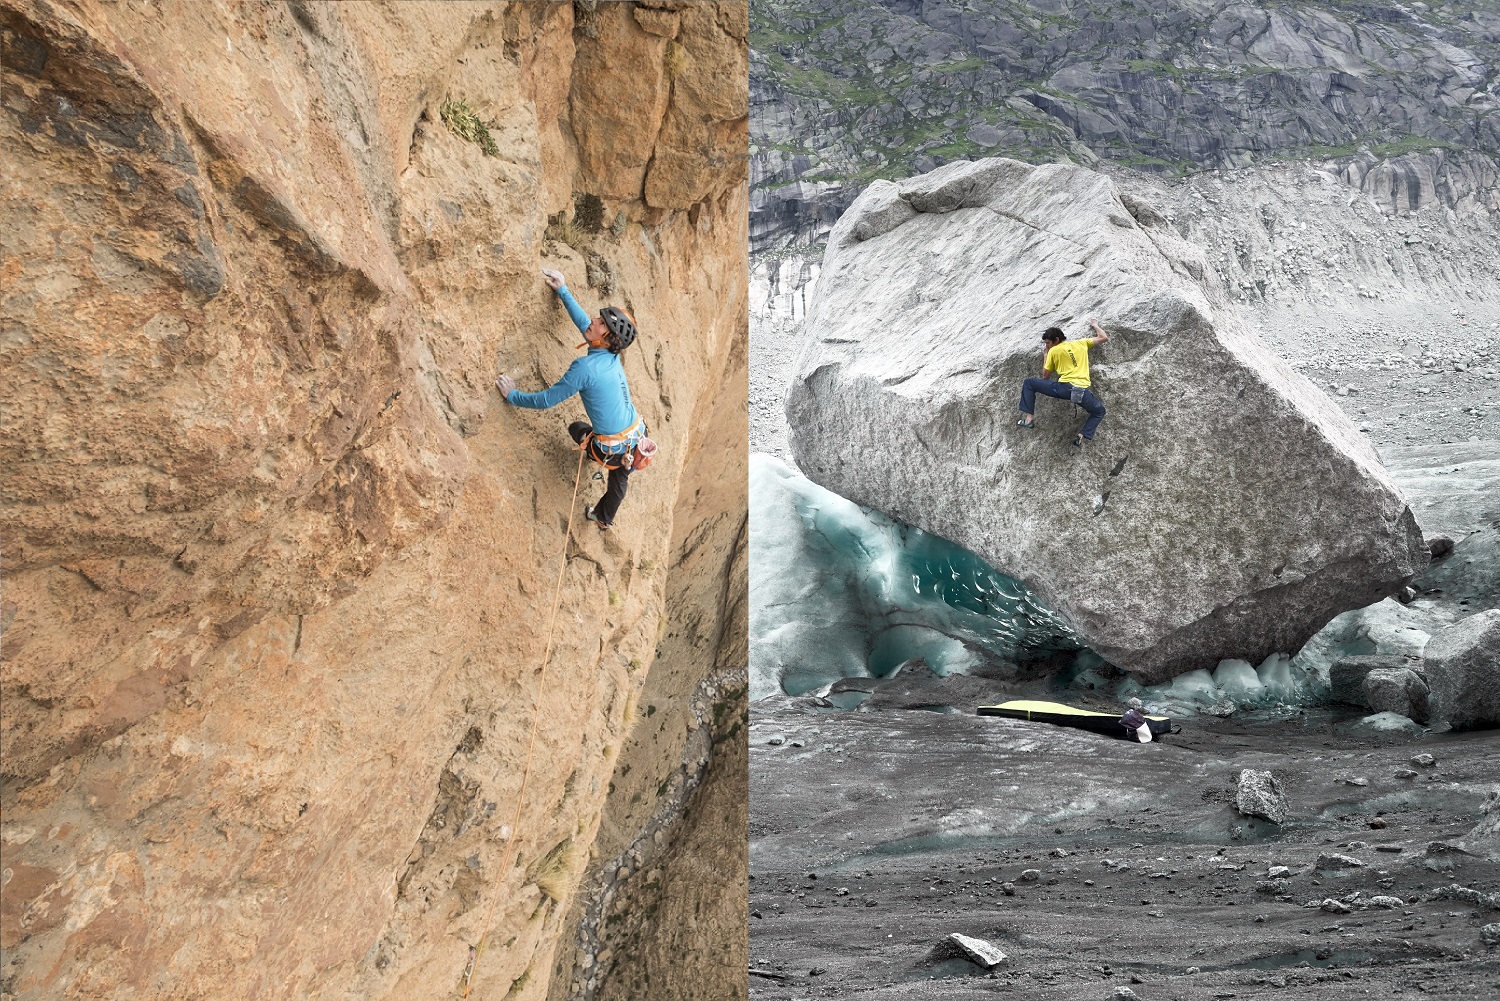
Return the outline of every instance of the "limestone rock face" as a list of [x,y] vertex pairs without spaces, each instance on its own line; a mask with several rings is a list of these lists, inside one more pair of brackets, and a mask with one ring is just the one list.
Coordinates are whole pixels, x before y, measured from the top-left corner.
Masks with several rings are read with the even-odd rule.
[[1425,651],[1424,664],[1431,688],[1433,718],[1447,721],[1456,729],[1500,726],[1500,609],[1490,609],[1459,621],[1433,635]]
[[[708,685],[729,704],[743,573],[744,486],[745,368],[745,92],[730,86],[744,47],[745,4],[605,4],[575,24],[572,4],[136,4],[2,0],[0,103],[0,365],[3,378],[3,834],[7,880],[0,923],[5,991],[24,997],[407,998],[449,993],[482,942],[472,997],[546,998],[560,941],[573,935],[594,868],[644,820],[608,798],[617,763],[652,792],[692,763],[673,804],[744,789],[734,756],[691,743],[690,712],[650,744],[630,738],[642,693],[686,708]],[[598,488],[587,471],[572,504],[577,457],[562,428],[583,413],[575,399],[547,415],[505,407],[491,386],[498,366],[531,390],[557,379],[574,356],[577,334],[539,277],[541,266],[561,268],[586,308],[614,302],[633,310],[643,334],[624,360],[636,402],[663,449],[605,536],[581,519]],[[698,822],[680,811],[651,819],[670,874],[672,849],[730,821]],[[493,135],[495,156],[442,123],[448,100],[465,100]],[[746,955],[730,947],[693,977],[742,990]],[[609,50],[656,59],[641,72],[621,73]],[[646,930],[634,956],[676,954]],[[698,930],[742,928],[724,906]],[[743,879],[726,856],[716,885],[726,893]],[[561,566],[554,638],[547,632]],[[660,645],[668,628],[693,642]]]
[[[1147,205],[1117,192],[1110,180],[1083,168],[997,159],[954,164],[901,183],[874,182],[836,226],[804,328],[804,347],[786,405],[793,453],[806,476],[846,497],[956,542],[1036,588],[1102,656],[1145,679],[1159,679],[1235,657],[1255,662],[1277,651],[1293,651],[1338,612],[1372,603],[1401,586],[1426,564],[1426,550],[1412,513],[1357,430],[1323,394],[1264,349],[1204,283],[1205,260]],[[1096,313],[1113,338],[1092,354],[1094,388],[1110,411],[1096,440],[1080,450],[1069,444],[1083,419],[1066,401],[1040,399],[1037,431],[1014,428],[1020,382],[1042,370],[1041,332],[1054,324],[1076,339]]]

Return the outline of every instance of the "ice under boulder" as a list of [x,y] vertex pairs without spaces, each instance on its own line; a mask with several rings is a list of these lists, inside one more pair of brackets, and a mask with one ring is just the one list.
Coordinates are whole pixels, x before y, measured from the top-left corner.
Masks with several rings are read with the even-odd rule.
[[[1333,701],[1362,705],[1363,676],[1375,667],[1411,666],[1409,662],[1420,659],[1433,633],[1447,624],[1445,620],[1426,609],[1403,605],[1390,597],[1364,608],[1356,609],[1338,615],[1306,643],[1293,659],[1293,665],[1322,678],[1324,684],[1333,686]],[[1382,657],[1381,662],[1353,660],[1362,656]],[[1354,661],[1334,672],[1334,666],[1346,661]]]
[[[843,496],[964,546],[1004,573],[1025,581],[1072,624],[1091,649],[1148,682],[1234,659],[1257,663],[1277,651],[1295,651],[1333,616],[1393,594],[1426,564],[1419,526],[1366,440],[1330,399],[1266,350],[1221,299],[1202,253],[1148,206],[1118,192],[1109,178],[1075,166],[993,159],[954,163],[896,184],[875,180],[840,220],[830,238],[787,405],[793,455],[806,476]],[[1066,401],[1039,399],[1036,432],[1014,427],[1020,382],[1042,369],[1041,332],[1052,324],[1079,338],[1097,314],[1113,339],[1092,354],[1095,389],[1110,410],[1097,439],[1081,450],[1069,444],[1083,419]]]
[[903,664],[919,658],[938,675],[964,673],[988,658],[1011,662],[1041,659],[1054,652],[1080,650],[1078,638],[1026,588],[956,545],[859,506],[816,485],[773,457],[757,453],[750,459],[751,698],[810,692],[845,677],[888,676]]
[[1223,716],[1237,708],[1266,708],[1281,704],[1295,704],[1320,700],[1326,689],[1321,677],[1297,665],[1294,659],[1284,654],[1273,654],[1256,667],[1240,659],[1227,659],[1210,671],[1201,669],[1183,673],[1160,685],[1148,686],[1129,678],[1118,686],[1116,694],[1123,702],[1133,697],[1158,710],[1174,715],[1189,715],[1202,711]]
[[1431,690],[1431,709],[1433,718],[1448,721],[1456,730],[1500,726],[1500,609],[1490,609],[1459,621],[1435,634],[1426,647],[1424,665]]
[[1425,734],[1425,729],[1406,715],[1388,711],[1382,711],[1362,718],[1354,724],[1352,729],[1357,732],[1362,732],[1367,736],[1391,737],[1400,736],[1415,738]]

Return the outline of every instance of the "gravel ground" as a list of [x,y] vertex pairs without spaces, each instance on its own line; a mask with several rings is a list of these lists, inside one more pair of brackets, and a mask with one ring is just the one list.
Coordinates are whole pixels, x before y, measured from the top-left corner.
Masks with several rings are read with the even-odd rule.
[[[1040,999],[1107,998],[1124,986],[1141,998],[1186,999],[1264,996],[1313,998],[1380,996],[1494,997],[1500,990],[1500,950],[1486,950],[1479,928],[1500,919],[1500,910],[1443,897],[1442,889],[1458,882],[1500,899],[1500,863],[1431,846],[1461,840],[1474,827],[1485,791],[1500,772],[1500,741],[1492,734],[1431,736],[1417,743],[1384,744],[1344,732],[1352,718],[1314,710],[1278,720],[1196,719],[1180,734],[1146,747],[1040,724],[923,711],[825,712],[796,699],[771,699],[754,706],[751,731],[751,998],[776,999],[827,997],[927,999],[1008,995]],[[1285,788],[1293,810],[1282,829],[1241,815],[1232,806],[1241,768],[1270,769]],[[991,942],[1009,957],[993,970],[931,954],[954,931]],[[1319,867],[1329,853],[1351,856],[1359,866]],[[1422,750],[1434,754],[1435,768],[1419,768],[1409,760]],[[1327,899],[1350,900],[1348,914],[1323,909]],[[1367,904],[1376,895],[1398,898],[1394,907]],[[1271,879],[1273,865],[1289,868],[1285,878]]]

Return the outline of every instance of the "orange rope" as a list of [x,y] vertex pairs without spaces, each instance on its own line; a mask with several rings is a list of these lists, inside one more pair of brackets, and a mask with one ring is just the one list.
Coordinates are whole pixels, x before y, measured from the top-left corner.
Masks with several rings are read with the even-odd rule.
[[[539,719],[537,702],[542,687],[551,650],[556,615],[560,604],[560,593],[567,561],[567,546],[571,536],[571,529],[585,452],[580,450],[578,467],[571,500],[562,556],[554,591],[554,597],[547,630],[547,638],[542,658],[536,697],[533,702],[531,728],[522,780],[516,801],[516,808],[511,827],[510,841],[517,849],[510,862],[501,866],[499,880],[492,896],[482,928],[487,936],[504,879],[519,853],[519,828],[533,754]],[[476,972],[480,949],[475,951],[465,974],[463,996],[466,1000],[469,996],[473,977]]]

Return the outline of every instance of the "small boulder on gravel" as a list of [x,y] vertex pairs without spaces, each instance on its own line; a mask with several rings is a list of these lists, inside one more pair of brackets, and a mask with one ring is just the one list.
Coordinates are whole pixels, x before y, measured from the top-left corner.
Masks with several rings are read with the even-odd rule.
[[1455,540],[1446,534],[1436,533],[1425,537],[1431,560],[1438,560],[1450,554],[1454,548]]
[[1270,771],[1244,769],[1240,772],[1235,807],[1242,815],[1260,817],[1279,825],[1283,823],[1289,810],[1287,800],[1279,782]]
[[1335,853],[1320,855],[1315,868],[1322,871],[1329,871],[1364,867],[1365,863],[1352,856]]
[[1432,718],[1448,721],[1454,729],[1472,729],[1500,725],[1500,627],[1500,609],[1490,609],[1461,620],[1433,635],[1424,652],[1424,664],[1431,689]]
[[1376,668],[1368,672],[1362,684],[1363,694],[1366,704],[1377,713],[1389,712],[1404,716],[1418,723],[1424,723],[1428,720],[1429,690],[1427,684],[1409,667],[1395,668]]
[[1006,960],[1007,956],[1003,951],[988,941],[954,932],[948,935],[934,950],[934,956],[963,956],[976,964],[985,968],[993,968]]

